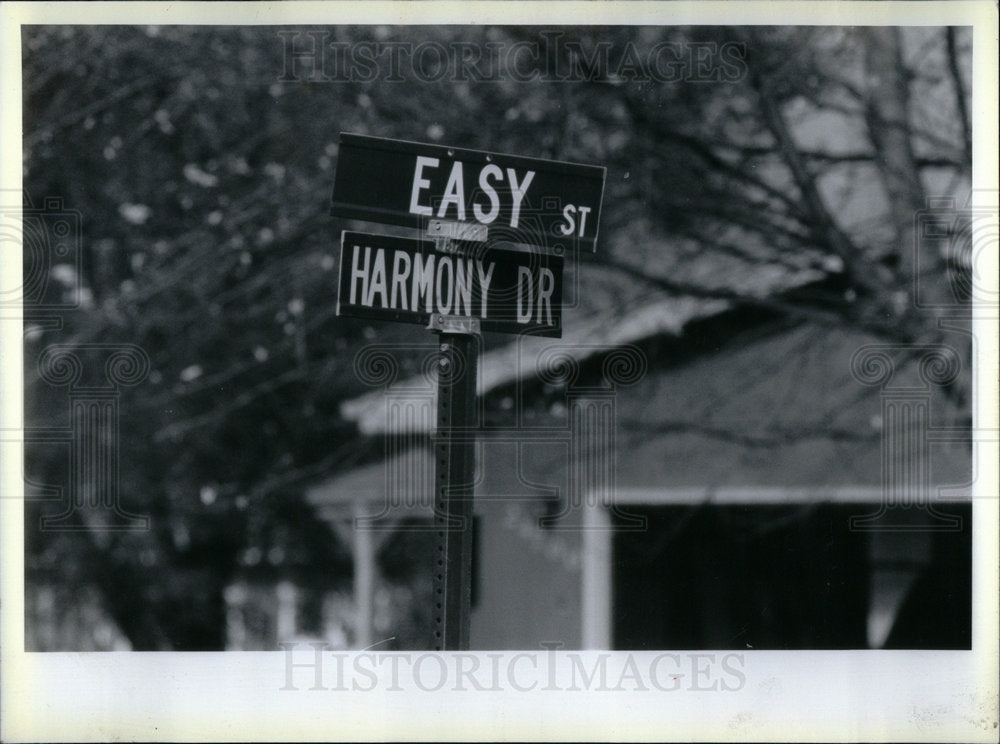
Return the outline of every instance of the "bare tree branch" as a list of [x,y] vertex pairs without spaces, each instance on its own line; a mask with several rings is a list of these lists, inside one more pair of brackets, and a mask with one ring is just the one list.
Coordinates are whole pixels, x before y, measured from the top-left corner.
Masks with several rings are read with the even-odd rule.
[[752,74],[751,79],[758,94],[764,119],[775,138],[780,152],[794,179],[804,200],[819,242],[826,245],[843,260],[846,270],[855,284],[876,295],[880,289],[878,278],[885,277],[885,270],[873,264],[864,254],[836,224],[826,207],[816,185],[815,181],[797,147],[777,103],[768,88],[767,82],[757,74]]
[[971,119],[969,114],[965,87],[959,67],[956,34],[956,29],[950,26],[945,29],[947,46],[948,65],[954,88],[956,103],[962,125],[965,158],[965,162],[971,166],[972,160],[972,136]]

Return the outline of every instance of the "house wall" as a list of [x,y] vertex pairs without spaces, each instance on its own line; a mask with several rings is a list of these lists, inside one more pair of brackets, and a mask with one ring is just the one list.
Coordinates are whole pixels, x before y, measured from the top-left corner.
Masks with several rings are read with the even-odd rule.
[[537,649],[548,643],[559,643],[565,648],[579,648],[581,639],[580,576],[581,555],[579,533],[557,533],[540,528],[537,523],[539,512],[522,503],[512,502],[491,502],[481,507],[481,532],[476,574],[478,601],[471,618],[471,647],[477,649]]
[[567,451],[564,443],[534,444],[506,441],[485,441],[481,449],[481,482],[477,490],[476,511],[480,515],[475,574],[477,602],[471,618],[471,647],[478,649],[537,649],[544,643],[560,643],[567,648],[579,648],[581,635],[580,600],[581,574],[580,530],[551,529],[540,526],[539,521],[553,510],[565,491],[565,466],[559,467],[560,457],[564,464]]

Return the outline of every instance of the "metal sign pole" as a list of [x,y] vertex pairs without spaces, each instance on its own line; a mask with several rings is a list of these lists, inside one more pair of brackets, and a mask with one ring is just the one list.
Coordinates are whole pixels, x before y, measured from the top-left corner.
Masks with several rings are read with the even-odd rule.
[[430,327],[439,334],[438,412],[434,450],[435,460],[435,499],[436,545],[434,583],[435,650],[468,650],[470,632],[473,508],[475,463],[476,391],[479,323],[476,319],[432,315]]

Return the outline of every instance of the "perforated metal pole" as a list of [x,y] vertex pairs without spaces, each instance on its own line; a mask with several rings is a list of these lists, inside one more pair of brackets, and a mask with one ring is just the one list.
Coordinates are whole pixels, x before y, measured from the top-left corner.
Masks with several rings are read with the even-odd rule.
[[435,501],[436,543],[434,581],[434,609],[435,629],[434,646],[436,650],[465,650],[469,649],[470,623],[474,478],[475,468],[476,388],[478,349],[478,323],[471,319],[432,316],[431,328],[439,333],[439,361],[438,406],[435,445]]

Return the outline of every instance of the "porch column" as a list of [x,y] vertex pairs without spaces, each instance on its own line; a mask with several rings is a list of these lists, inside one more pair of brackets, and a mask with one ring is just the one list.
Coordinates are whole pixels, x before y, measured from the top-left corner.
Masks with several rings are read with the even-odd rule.
[[584,527],[582,535],[581,605],[582,617],[582,648],[587,649],[608,650],[612,648],[612,528],[609,510],[596,499],[588,499],[584,509]]
[[356,614],[354,647],[365,649],[372,644],[374,632],[373,628],[376,563],[375,548],[372,531],[365,523],[363,502],[359,501],[355,503],[355,516],[353,534],[354,595]]

